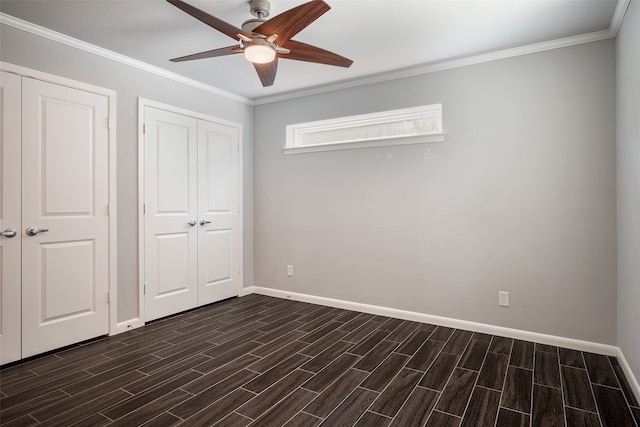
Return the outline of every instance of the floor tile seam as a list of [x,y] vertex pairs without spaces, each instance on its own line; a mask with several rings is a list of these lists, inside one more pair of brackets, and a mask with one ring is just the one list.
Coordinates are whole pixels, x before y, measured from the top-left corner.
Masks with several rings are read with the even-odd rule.
[[531,417],[531,413],[524,412],[517,409],[504,406],[501,403],[498,407],[498,410],[503,409],[518,413],[524,415]]
[[[416,325],[409,333],[409,335],[403,339],[399,341],[396,339],[389,339],[387,336],[387,340],[399,344],[398,347],[403,343],[414,333],[418,330],[419,325]],[[412,322],[410,321],[405,321],[408,322]],[[393,334],[388,334],[391,335]]]
[[[621,379],[620,379],[616,370],[613,366],[612,362],[610,357],[607,357],[607,362],[608,360],[609,365],[614,373],[614,377],[616,378],[616,382],[618,383],[619,388],[622,393],[625,402],[628,408],[632,408],[633,406],[631,404],[623,386]],[[635,420],[635,418],[632,412],[632,419],[637,423],[639,422]],[[633,393],[633,391],[629,389],[629,392]],[[638,403],[640,407],[640,402],[638,402]]]
[[223,419],[215,423],[214,426],[224,419],[225,418],[232,414],[235,414],[244,418],[251,420],[250,423],[254,422],[256,420],[246,416],[239,413],[235,410],[230,412],[223,418]]
[[[356,347],[361,343],[365,341],[370,337],[376,332],[378,331],[382,332],[386,332],[386,335],[379,341],[383,341],[392,333],[390,332],[380,330],[376,328],[371,331],[364,337],[360,340],[354,343],[347,341],[343,340],[349,335],[347,335],[339,340],[353,344],[352,345],[351,349],[352,349]],[[356,355],[363,357],[375,348],[375,346],[380,343],[378,342],[368,351],[363,355]]]
[[[406,363],[400,370],[405,369],[420,373],[424,375],[428,369],[424,370],[425,371],[417,369],[406,366]],[[433,364],[433,360],[432,363],[428,366],[432,366],[430,365]],[[407,362],[408,364],[408,361]]]
[[[370,331],[364,337],[357,341],[349,341],[345,339],[350,335],[353,334],[361,328],[368,324],[369,323],[377,323],[370,320],[369,320],[355,330],[349,333],[344,337],[340,340],[351,343],[354,347],[365,340],[371,335],[379,329],[375,328]],[[388,332],[385,337],[386,339],[386,336],[390,335]]]
[[414,354],[414,355],[409,358],[405,364],[405,368],[414,370],[424,373],[422,374],[426,373],[433,364],[438,357],[442,352],[442,348],[447,344],[440,341],[436,341],[432,340],[432,342],[441,343],[443,344],[441,348],[433,358],[427,367],[423,370],[412,368],[406,366],[411,360],[429,340],[428,338],[423,344]]
[[[444,391],[451,380],[455,371],[458,367],[454,367],[451,371],[447,379],[444,383],[442,387],[442,390],[440,391],[422,386],[420,386],[429,390],[433,390],[439,394],[434,402],[431,412],[436,411],[436,407],[437,407],[444,393]],[[460,359],[463,357],[459,355]],[[429,418],[432,415],[430,414]],[[438,411],[441,412],[443,411]]]
[[[299,385],[284,396],[260,413],[257,417],[253,418],[240,412],[238,412],[239,414],[255,420],[259,418],[270,411],[279,404],[283,402],[297,391],[302,388],[302,385]],[[276,382],[266,389],[259,393],[258,393],[253,397],[235,410],[237,412],[243,406],[259,396],[261,394],[268,391],[272,387],[278,382]],[[311,391],[317,395],[318,393]],[[303,389],[306,391],[308,389]]]
[[[361,418],[363,418],[365,413],[370,410],[370,409],[377,399],[378,398],[379,398],[382,393],[382,392],[376,394],[378,395],[371,402],[362,412],[358,417],[353,423],[353,426],[357,425]],[[374,393],[376,393],[375,390]],[[358,388],[357,386],[356,389]],[[355,388],[354,391],[355,393]]]
[[452,414],[442,410],[435,409],[435,406],[433,410],[432,408],[431,414],[433,414],[433,412],[438,412],[447,415],[452,416],[456,418],[460,419],[461,423],[463,419],[463,417],[458,415]]
[[[141,372],[150,376],[155,375],[165,370],[176,366],[176,365],[186,361],[187,360],[198,355],[209,356],[203,353],[198,352],[196,353],[188,354],[178,357],[176,355],[168,357],[154,363],[168,362],[166,366],[162,366],[151,371],[141,371]],[[166,360],[170,358],[176,356],[175,360]],[[143,368],[149,365],[145,365],[137,369]]]
[[533,376],[534,370],[534,368],[529,368],[521,367],[516,365],[508,364],[508,367],[511,367],[524,370],[531,371]]
[[[505,387],[506,379],[509,367],[509,361],[511,360],[511,356],[513,352],[513,348],[515,344],[515,339],[511,339],[511,344],[509,349],[509,353],[507,356],[507,364],[505,370],[504,376],[502,382],[501,389],[499,390],[498,407],[497,405],[496,417],[494,421],[494,427],[498,427],[498,421],[500,412],[501,404],[503,397]],[[531,424],[531,418],[530,421]]]
[[561,363],[559,363],[560,368],[567,368],[580,370],[585,371],[587,371],[586,367],[578,367]]
[[[471,388],[471,392],[468,397],[466,403],[465,407],[462,413],[462,417],[460,418],[464,418],[470,405],[470,403],[476,387],[478,387],[478,381],[480,377],[480,373],[485,365],[487,358],[489,352],[487,351],[486,351],[482,362],[480,367],[478,371],[470,370],[472,371],[477,373],[477,374],[474,381],[473,387]],[[489,347],[488,345],[487,350],[490,346],[491,342],[489,342]],[[506,372],[505,374],[505,379],[506,377]],[[462,356],[461,359],[462,361]]]
[[[564,378],[562,374],[562,365],[560,362],[560,351],[558,351],[559,375],[560,373],[560,393],[562,401],[562,413],[565,426],[569,425],[568,424],[566,406],[567,408],[567,404],[565,396],[565,391],[567,388],[564,383],[565,383]],[[533,407],[532,409],[532,415],[533,413]],[[595,401],[594,404],[595,406]]]
[[[27,414],[34,419],[39,423],[43,423],[49,421],[50,419],[58,417],[66,413],[73,411],[76,407],[67,410],[45,419],[36,418],[33,414],[39,410],[46,408],[50,406],[56,405],[60,402],[55,402],[49,405],[48,405],[43,408],[37,408]],[[107,393],[107,394],[119,390],[129,395],[128,397],[125,397],[125,399],[129,399],[130,397],[134,396],[134,394],[125,390],[121,388],[117,388]],[[84,405],[89,404],[97,400],[102,398],[104,396],[97,396],[94,398],[81,404]],[[70,397],[75,397],[72,395],[70,395],[60,388],[59,390],[66,394]],[[109,408],[115,405],[116,403],[112,404]],[[77,422],[82,420],[78,420]]]
[[255,377],[252,377],[235,388],[225,395],[218,398],[213,401],[209,401],[208,404],[198,410],[186,418],[181,417],[175,413],[171,411],[194,397],[196,397],[205,391],[210,390],[213,386],[208,388],[204,390],[199,393],[194,394],[187,391],[182,388],[183,387],[198,379],[194,379],[194,380],[177,388],[176,390],[180,390],[187,393],[192,396],[180,402],[163,412],[168,412],[177,417],[185,420],[201,412],[215,404],[226,397],[230,394],[237,390],[241,389],[248,392],[253,393],[249,390],[247,390],[243,387]]
[[437,329],[437,328],[432,331],[432,332],[427,338],[425,341],[425,343],[429,340],[441,343],[443,343],[443,349],[445,344],[450,340],[454,333],[456,329],[454,329],[454,332],[452,332],[450,336],[445,340],[437,339],[432,338],[435,333]]
[[536,380],[534,378],[532,382],[534,386],[537,385],[543,387],[551,388],[553,389],[562,391],[562,386],[558,387],[553,386],[551,385],[545,384],[538,382],[534,381]]
[[[382,395],[398,376],[403,369],[409,369],[416,372],[423,374],[418,378],[416,382],[407,395],[402,404],[394,416],[388,418],[394,418],[400,410],[406,403],[409,397],[413,392],[418,385],[421,380],[424,373],[420,371],[410,368],[406,368],[406,363],[400,368],[389,382],[385,386],[382,391],[381,390],[375,400],[373,400],[369,406],[370,408],[374,404],[377,399]],[[362,382],[366,381],[366,379]],[[375,391],[376,390],[370,390]],[[374,412],[376,411],[371,411]],[[384,414],[379,414],[382,415]]]
[[[611,386],[609,385],[592,382],[592,386],[593,385],[609,389],[616,390],[623,392],[623,396],[624,394],[624,393],[622,389],[618,387]],[[627,406],[632,406],[630,405],[629,405],[625,397],[625,403],[627,403]]]
[[533,418],[534,398],[535,382],[536,364],[537,352],[538,352],[536,343],[534,343],[533,356],[533,367],[531,375],[531,379],[530,402],[530,409],[528,414],[530,418],[531,425],[533,426]]
[[236,390],[242,390],[253,394],[254,396],[254,397],[259,395],[261,393],[257,393],[250,390],[244,387],[244,383],[243,385],[236,388]]
[[[579,411],[591,414],[598,415],[598,411],[592,411],[581,408],[575,407],[577,406],[572,406],[564,403],[565,413],[566,414],[566,408],[568,408]],[[566,415],[565,416],[566,419]]]
[[[321,422],[324,422],[325,418],[323,418],[305,411],[304,408],[298,412],[310,416],[319,420],[321,420]],[[306,409],[306,406],[305,407]]]
[[[593,403],[595,407],[598,414],[598,422],[599,420],[601,426],[605,425],[602,421],[602,416],[600,413],[600,408],[598,408],[598,400],[596,399],[596,395],[594,387],[594,383],[591,380],[591,374],[587,368],[587,378],[589,381],[589,388],[591,391],[591,397],[593,397]],[[587,366],[587,361],[584,357],[584,352],[582,352],[582,359],[583,357],[585,364],[584,362],[585,369]]]
[[[472,338],[473,335],[471,335],[471,336],[464,347],[459,355],[457,355],[453,353],[446,353],[455,355],[459,357],[459,361],[458,359],[456,366],[457,369],[458,365],[462,360],[464,355],[467,350],[471,345],[474,340]],[[445,346],[446,348],[446,343]]]
[[[559,355],[559,348],[560,347],[551,345],[543,344],[538,342],[534,342],[536,348],[539,346],[542,348],[539,350],[536,349],[535,351],[540,351],[548,353],[554,353],[558,355]],[[547,347],[552,347],[556,349],[552,351],[544,350],[542,349]]]
[[[194,378],[193,380],[179,386],[174,390],[180,390],[184,392],[193,396],[198,395],[188,391],[183,388],[206,375],[192,368],[177,374],[160,382],[137,393],[132,393],[128,391],[121,388],[119,388],[126,392],[132,394],[132,397],[142,396],[149,393],[158,388],[164,385],[168,382],[176,379],[181,376],[185,376],[191,371],[195,373],[201,374],[199,378]],[[155,401],[156,399],[151,400]]]
[[[309,414],[314,416],[323,420],[323,422],[331,416],[359,387],[365,390],[373,391],[365,388],[360,385],[364,382],[364,378],[360,383],[353,388],[350,393],[349,393],[341,399],[337,405],[328,413],[326,417],[322,417],[309,413]],[[306,389],[303,385],[299,387],[305,390],[305,391],[309,391],[313,393],[316,393],[316,397],[309,402],[301,411],[302,412],[319,396],[323,393],[321,392],[319,393],[312,390]]]
[[[481,388],[490,391],[500,392],[502,395],[502,389],[498,389],[486,386],[480,385],[477,384],[477,382],[474,386],[474,388]],[[505,376],[506,378],[506,375]]]
[[[27,402],[33,400],[40,398],[44,395],[57,391],[60,391],[67,395],[69,393],[62,391],[62,388],[54,387],[49,390],[42,391],[43,386],[47,386],[56,382],[55,380],[51,380],[46,382],[40,386],[34,386],[34,387],[19,391],[19,392],[8,396],[0,400],[0,412],[22,405]],[[30,393],[35,390],[39,393],[32,397],[27,400],[23,400],[8,407],[6,407],[6,399],[10,399],[25,393]],[[90,377],[81,379],[76,382],[78,382],[86,380],[94,376],[90,374]]]
[[[163,359],[151,354],[147,355],[152,356],[158,359],[159,360],[152,360],[140,366],[137,366],[135,370],[139,370],[139,369],[154,363],[156,363],[162,360],[164,360]],[[105,374],[121,367],[123,365],[118,365],[120,366],[115,366],[107,370],[96,373],[93,373],[89,371],[86,371],[93,376],[102,375],[100,374]]]
[[[464,357],[464,353],[460,356],[460,360],[458,361],[458,365],[455,367],[462,369],[475,372],[477,373],[479,378],[479,376],[481,371],[484,366],[486,360],[489,352],[487,351],[486,351],[483,357],[483,359],[481,365],[478,370],[473,369],[464,367],[460,365]],[[477,383],[477,379],[476,377],[476,381]]]
[[[265,372],[279,364],[285,360],[286,360],[295,355],[298,355],[304,357],[310,358],[310,360],[314,358],[305,354],[299,352],[305,349],[310,345],[308,345],[293,353],[288,353],[285,358],[281,361],[274,364],[270,366],[264,371],[258,373],[262,373]],[[264,360],[268,357],[276,352],[275,351],[264,357],[256,356],[255,357],[260,357],[260,360],[257,360],[249,365],[250,366],[258,363]],[[283,348],[293,343],[294,342],[287,344],[276,351],[284,350],[283,349]]]
[[416,387],[417,388],[421,388],[426,390],[435,392],[439,394],[443,393],[442,392],[441,390],[437,390],[429,387],[427,387],[420,385],[420,381]]
[[[319,394],[328,388],[333,384],[346,373],[349,369],[353,369],[353,366],[359,362],[363,358],[356,356],[357,360],[350,364],[348,368],[343,371],[337,378],[335,378],[321,390],[315,393]],[[325,366],[319,371],[315,373],[305,370],[303,371],[314,374],[309,380],[305,381],[304,385],[309,382],[319,375],[324,371],[334,362],[343,355],[346,353],[342,353]],[[308,389],[304,389],[315,392],[316,391]]]

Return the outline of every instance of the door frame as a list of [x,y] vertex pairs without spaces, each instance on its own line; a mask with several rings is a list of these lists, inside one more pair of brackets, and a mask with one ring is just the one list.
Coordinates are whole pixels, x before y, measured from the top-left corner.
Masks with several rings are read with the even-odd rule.
[[233,127],[238,129],[238,144],[239,148],[238,161],[238,171],[239,237],[240,274],[238,288],[238,295],[242,294],[244,283],[244,259],[243,236],[244,223],[243,194],[243,126],[239,123],[200,113],[144,98],[138,96],[138,244],[139,250],[138,269],[139,273],[138,292],[138,318],[127,321],[127,325],[134,327],[144,326],[145,320],[145,296],[144,292],[145,246],[144,198],[145,192],[144,178],[145,174],[144,161],[145,157],[144,136],[144,108],[149,107],[198,119]]
[[47,73],[0,61],[0,70],[20,76],[88,92],[103,96],[108,99],[108,175],[108,212],[109,220],[108,243],[108,292],[106,296],[109,307],[109,336],[118,332],[117,317],[117,216],[116,143],[117,139],[116,116],[116,91],[102,87]]

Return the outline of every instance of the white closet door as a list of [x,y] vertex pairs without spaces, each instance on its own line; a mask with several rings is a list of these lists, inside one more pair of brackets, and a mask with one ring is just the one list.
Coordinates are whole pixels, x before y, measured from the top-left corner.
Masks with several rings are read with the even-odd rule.
[[197,197],[197,121],[193,118],[145,106],[144,113],[145,135],[144,139],[145,173],[145,321],[151,320],[196,307],[197,303]]
[[21,125],[21,77],[0,71],[0,214],[0,284],[0,364],[11,362],[21,358],[21,237]]
[[108,333],[108,186],[108,97],[31,79],[23,79],[22,96],[22,226],[23,230],[22,253],[22,300],[23,358]]
[[199,222],[198,251],[198,305],[202,305],[238,295],[239,289],[240,250],[239,197],[239,128],[199,120],[198,125],[198,214]]

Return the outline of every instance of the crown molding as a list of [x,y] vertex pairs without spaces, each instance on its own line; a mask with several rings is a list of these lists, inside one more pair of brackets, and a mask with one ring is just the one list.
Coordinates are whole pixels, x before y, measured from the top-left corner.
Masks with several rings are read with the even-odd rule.
[[625,14],[632,0],[618,0],[618,2],[610,25],[609,30],[612,34],[612,37],[616,37],[623,20]]
[[233,93],[220,89],[166,70],[112,51],[54,31],[0,12],[0,24],[9,26],[68,46],[77,49],[129,66],[196,88],[228,99],[250,105],[253,105],[253,101],[249,99]]
[[400,79],[473,65],[556,49],[609,39],[615,38],[620,27],[631,0],[618,0],[609,28],[605,30],[512,48],[479,55],[464,57],[452,60],[436,61],[431,63],[396,71],[385,72],[370,77],[356,78],[338,83],[320,86],[314,88],[304,89],[283,94],[254,99],[254,105],[260,105],[351,88]]
[[306,89],[296,90],[282,94],[252,99],[247,98],[183,76],[109,50],[85,42],[0,12],[0,24],[6,25],[118,62],[223,97],[252,106],[262,105],[309,96],[411,77],[504,59],[615,38],[620,27],[631,0],[618,0],[609,28],[605,30],[543,42],[450,60],[436,61],[418,66],[395,71],[389,71],[370,76],[358,77],[333,84],[323,85]]
[[285,94],[255,99],[253,105],[262,105],[297,98],[362,86],[395,80],[463,67],[515,57],[588,43],[609,39],[615,37],[610,29],[543,42],[476,55],[450,60],[438,61],[397,71],[388,72],[368,77],[357,78],[339,83],[301,90]]

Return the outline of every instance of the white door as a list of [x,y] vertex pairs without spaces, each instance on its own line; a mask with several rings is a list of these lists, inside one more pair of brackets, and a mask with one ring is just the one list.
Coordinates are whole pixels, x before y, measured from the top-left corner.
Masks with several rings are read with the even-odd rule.
[[144,153],[145,259],[145,321],[151,320],[196,307],[197,299],[197,195],[197,121],[193,118],[153,108],[145,107],[144,112]]
[[108,216],[108,97],[32,79],[23,79],[22,96],[22,320],[23,337],[22,358],[108,333]]
[[198,216],[199,224],[198,247],[198,305],[202,305],[238,295],[239,287],[240,251],[239,176],[239,128],[198,120]]
[[0,365],[21,359],[21,228],[21,124],[21,77],[0,71],[0,210]]

